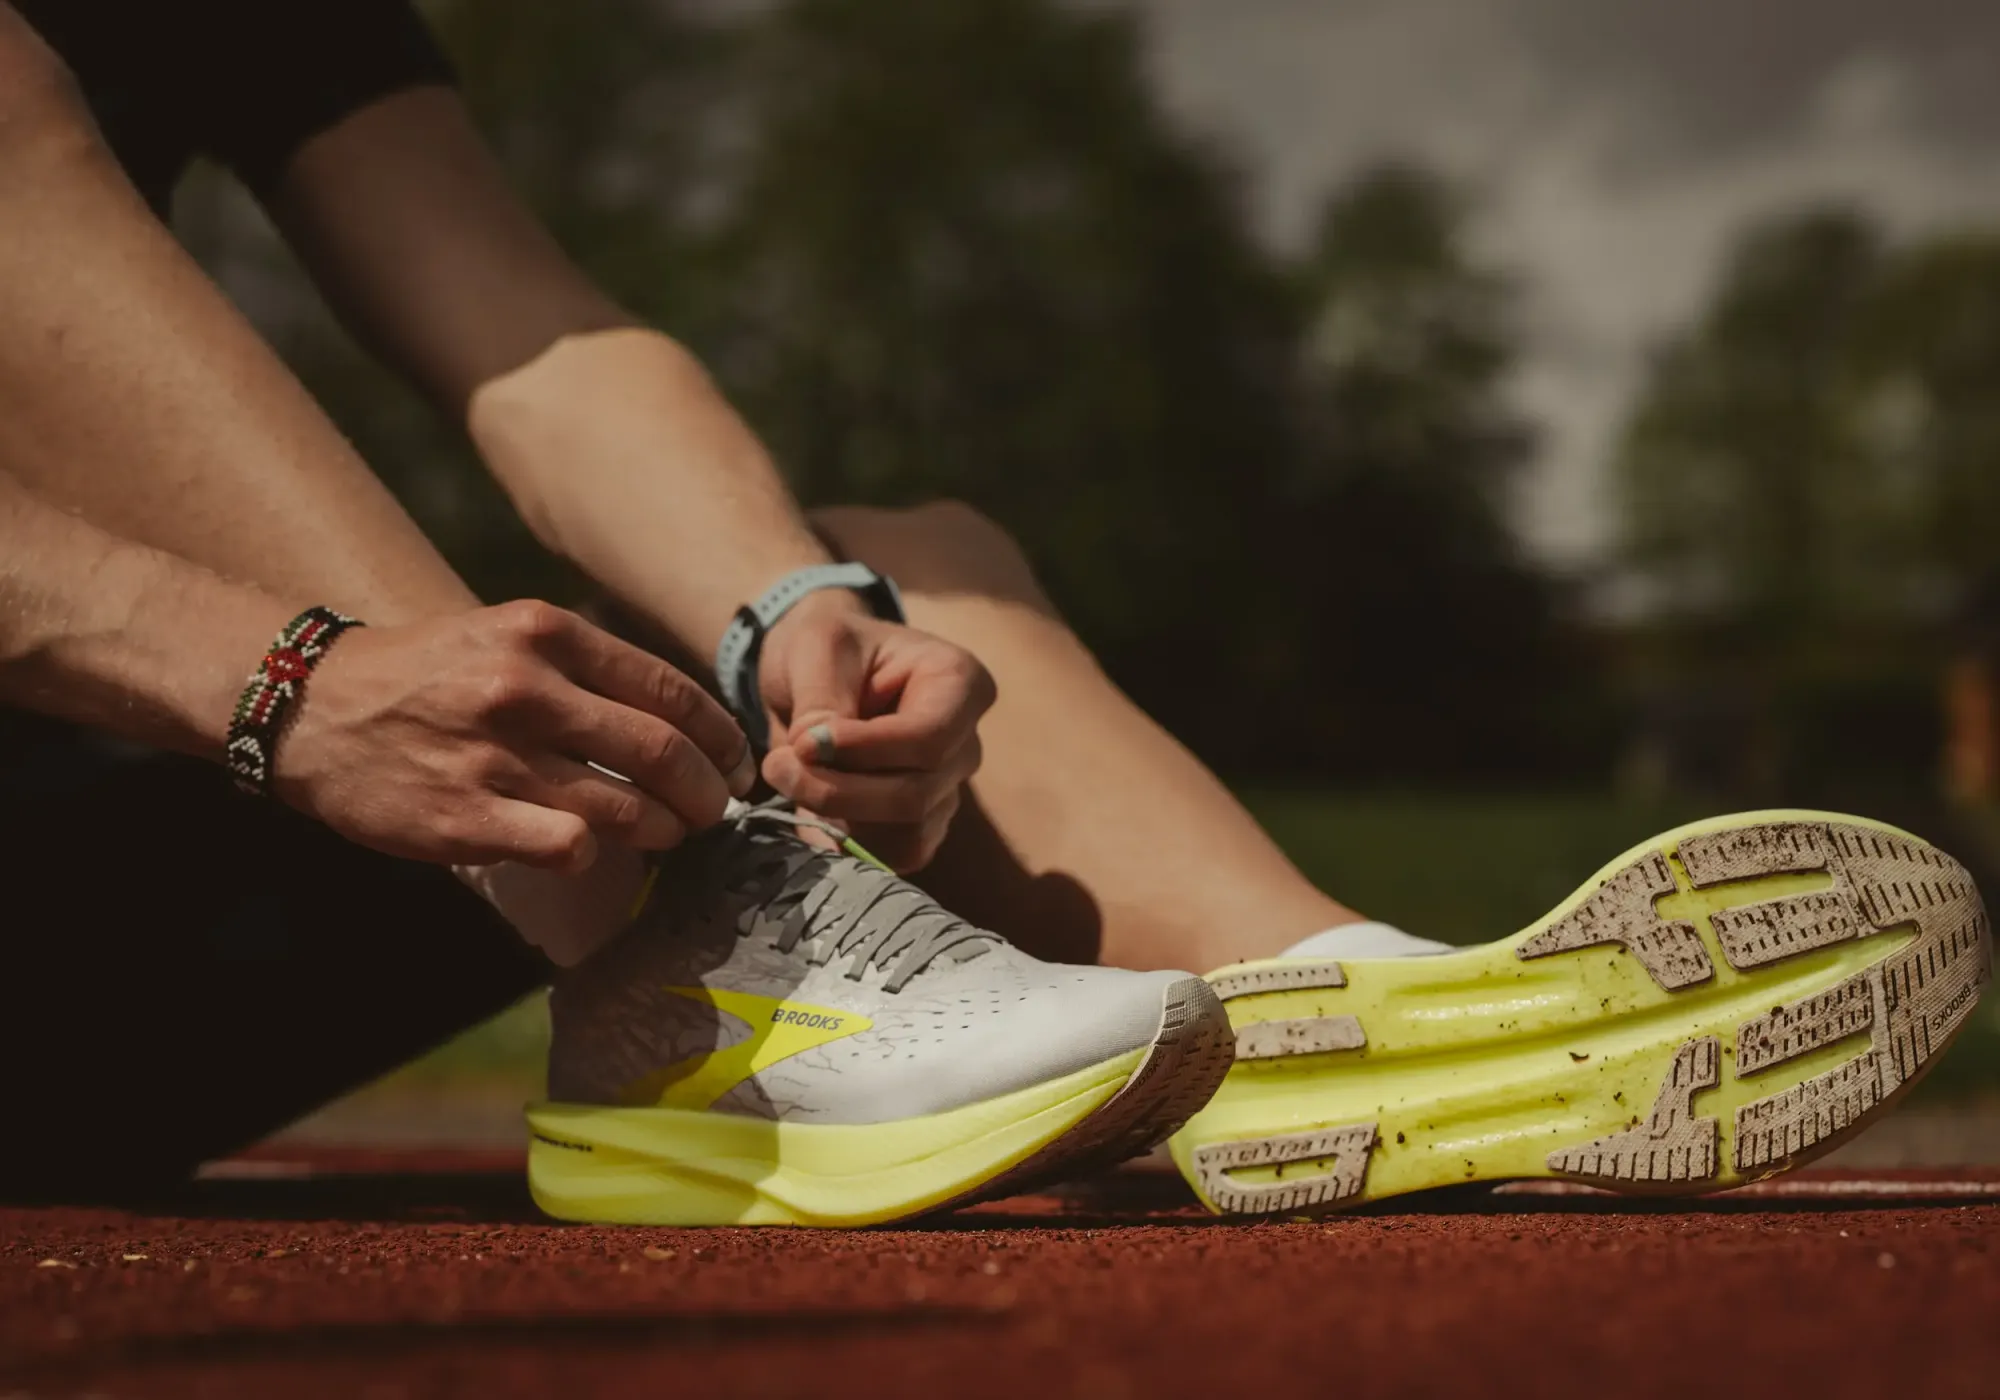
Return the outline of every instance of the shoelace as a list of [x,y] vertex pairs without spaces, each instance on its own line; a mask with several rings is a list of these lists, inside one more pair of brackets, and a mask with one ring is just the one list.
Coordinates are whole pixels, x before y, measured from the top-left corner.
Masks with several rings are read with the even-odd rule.
[[949,914],[925,893],[900,879],[829,822],[798,812],[782,798],[755,804],[732,802],[724,818],[746,836],[757,825],[821,830],[840,844],[848,858],[793,841],[779,845],[742,841],[724,879],[754,901],[738,920],[738,932],[746,937],[774,931],[777,950],[790,953],[803,939],[812,941],[809,959],[817,966],[852,958],[845,975],[859,982],[870,965],[885,971],[884,990],[893,993],[947,952],[965,947],[961,960],[979,955],[1001,940]]

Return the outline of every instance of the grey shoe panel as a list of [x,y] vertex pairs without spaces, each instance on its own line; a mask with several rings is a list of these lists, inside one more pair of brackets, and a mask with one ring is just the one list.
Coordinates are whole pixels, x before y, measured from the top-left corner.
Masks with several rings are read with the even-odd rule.
[[803,1121],[863,1123],[932,1114],[990,1099],[1082,1069],[1151,1043],[1159,1031],[1166,989],[1184,975],[1043,964],[1009,947],[1004,968],[994,956],[967,965],[959,977],[925,979],[923,995],[879,996],[869,1029],[772,1065],[716,1106]]

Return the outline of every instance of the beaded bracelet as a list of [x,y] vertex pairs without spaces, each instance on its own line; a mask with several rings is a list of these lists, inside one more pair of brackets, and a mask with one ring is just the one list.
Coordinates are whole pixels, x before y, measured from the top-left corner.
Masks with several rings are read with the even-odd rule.
[[272,761],[276,743],[304,688],[304,682],[331,644],[344,632],[363,623],[319,605],[300,614],[281,631],[240,696],[229,727],[224,762],[239,788],[254,795],[270,795],[272,783]]

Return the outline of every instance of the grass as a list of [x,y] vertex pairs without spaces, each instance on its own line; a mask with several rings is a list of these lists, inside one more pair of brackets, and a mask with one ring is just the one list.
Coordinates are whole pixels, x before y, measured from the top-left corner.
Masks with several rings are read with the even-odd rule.
[[[1362,911],[1420,934],[1458,944],[1504,937],[1544,914],[1607,861],[1646,837],[1704,814],[1696,808],[1625,801],[1608,796],[1326,794],[1253,790],[1244,800],[1311,879]],[[544,1001],[538,994],[397,1073],[396,1080],[509,1077],[522,1083],[524,1097],[537,1092],[548,1031]],[[1935,1068],[1919,1092],[1928,1097],[2000,1093],[2000,996],[1989,996],[1950,1054]]]

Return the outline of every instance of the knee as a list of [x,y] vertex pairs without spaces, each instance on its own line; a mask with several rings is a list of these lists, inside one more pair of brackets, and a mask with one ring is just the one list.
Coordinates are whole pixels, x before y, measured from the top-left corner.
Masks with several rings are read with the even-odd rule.
[[0,124],[6,125],[10,138],[6,152],[11,160],[25,154],[58,150],[96,149],[99,145],[94,123],[78,83],[64,63],[21,17],[0,3]]
[[956,500],[941,500],[910,508],[832,507],[813,512],[812,524],[842,555],[859,560],[894,578],[905,590],[918,592],[975,591],[1022,597],[1039,602],[1042,596],[1025,553],[1005,527],[972,506]]

